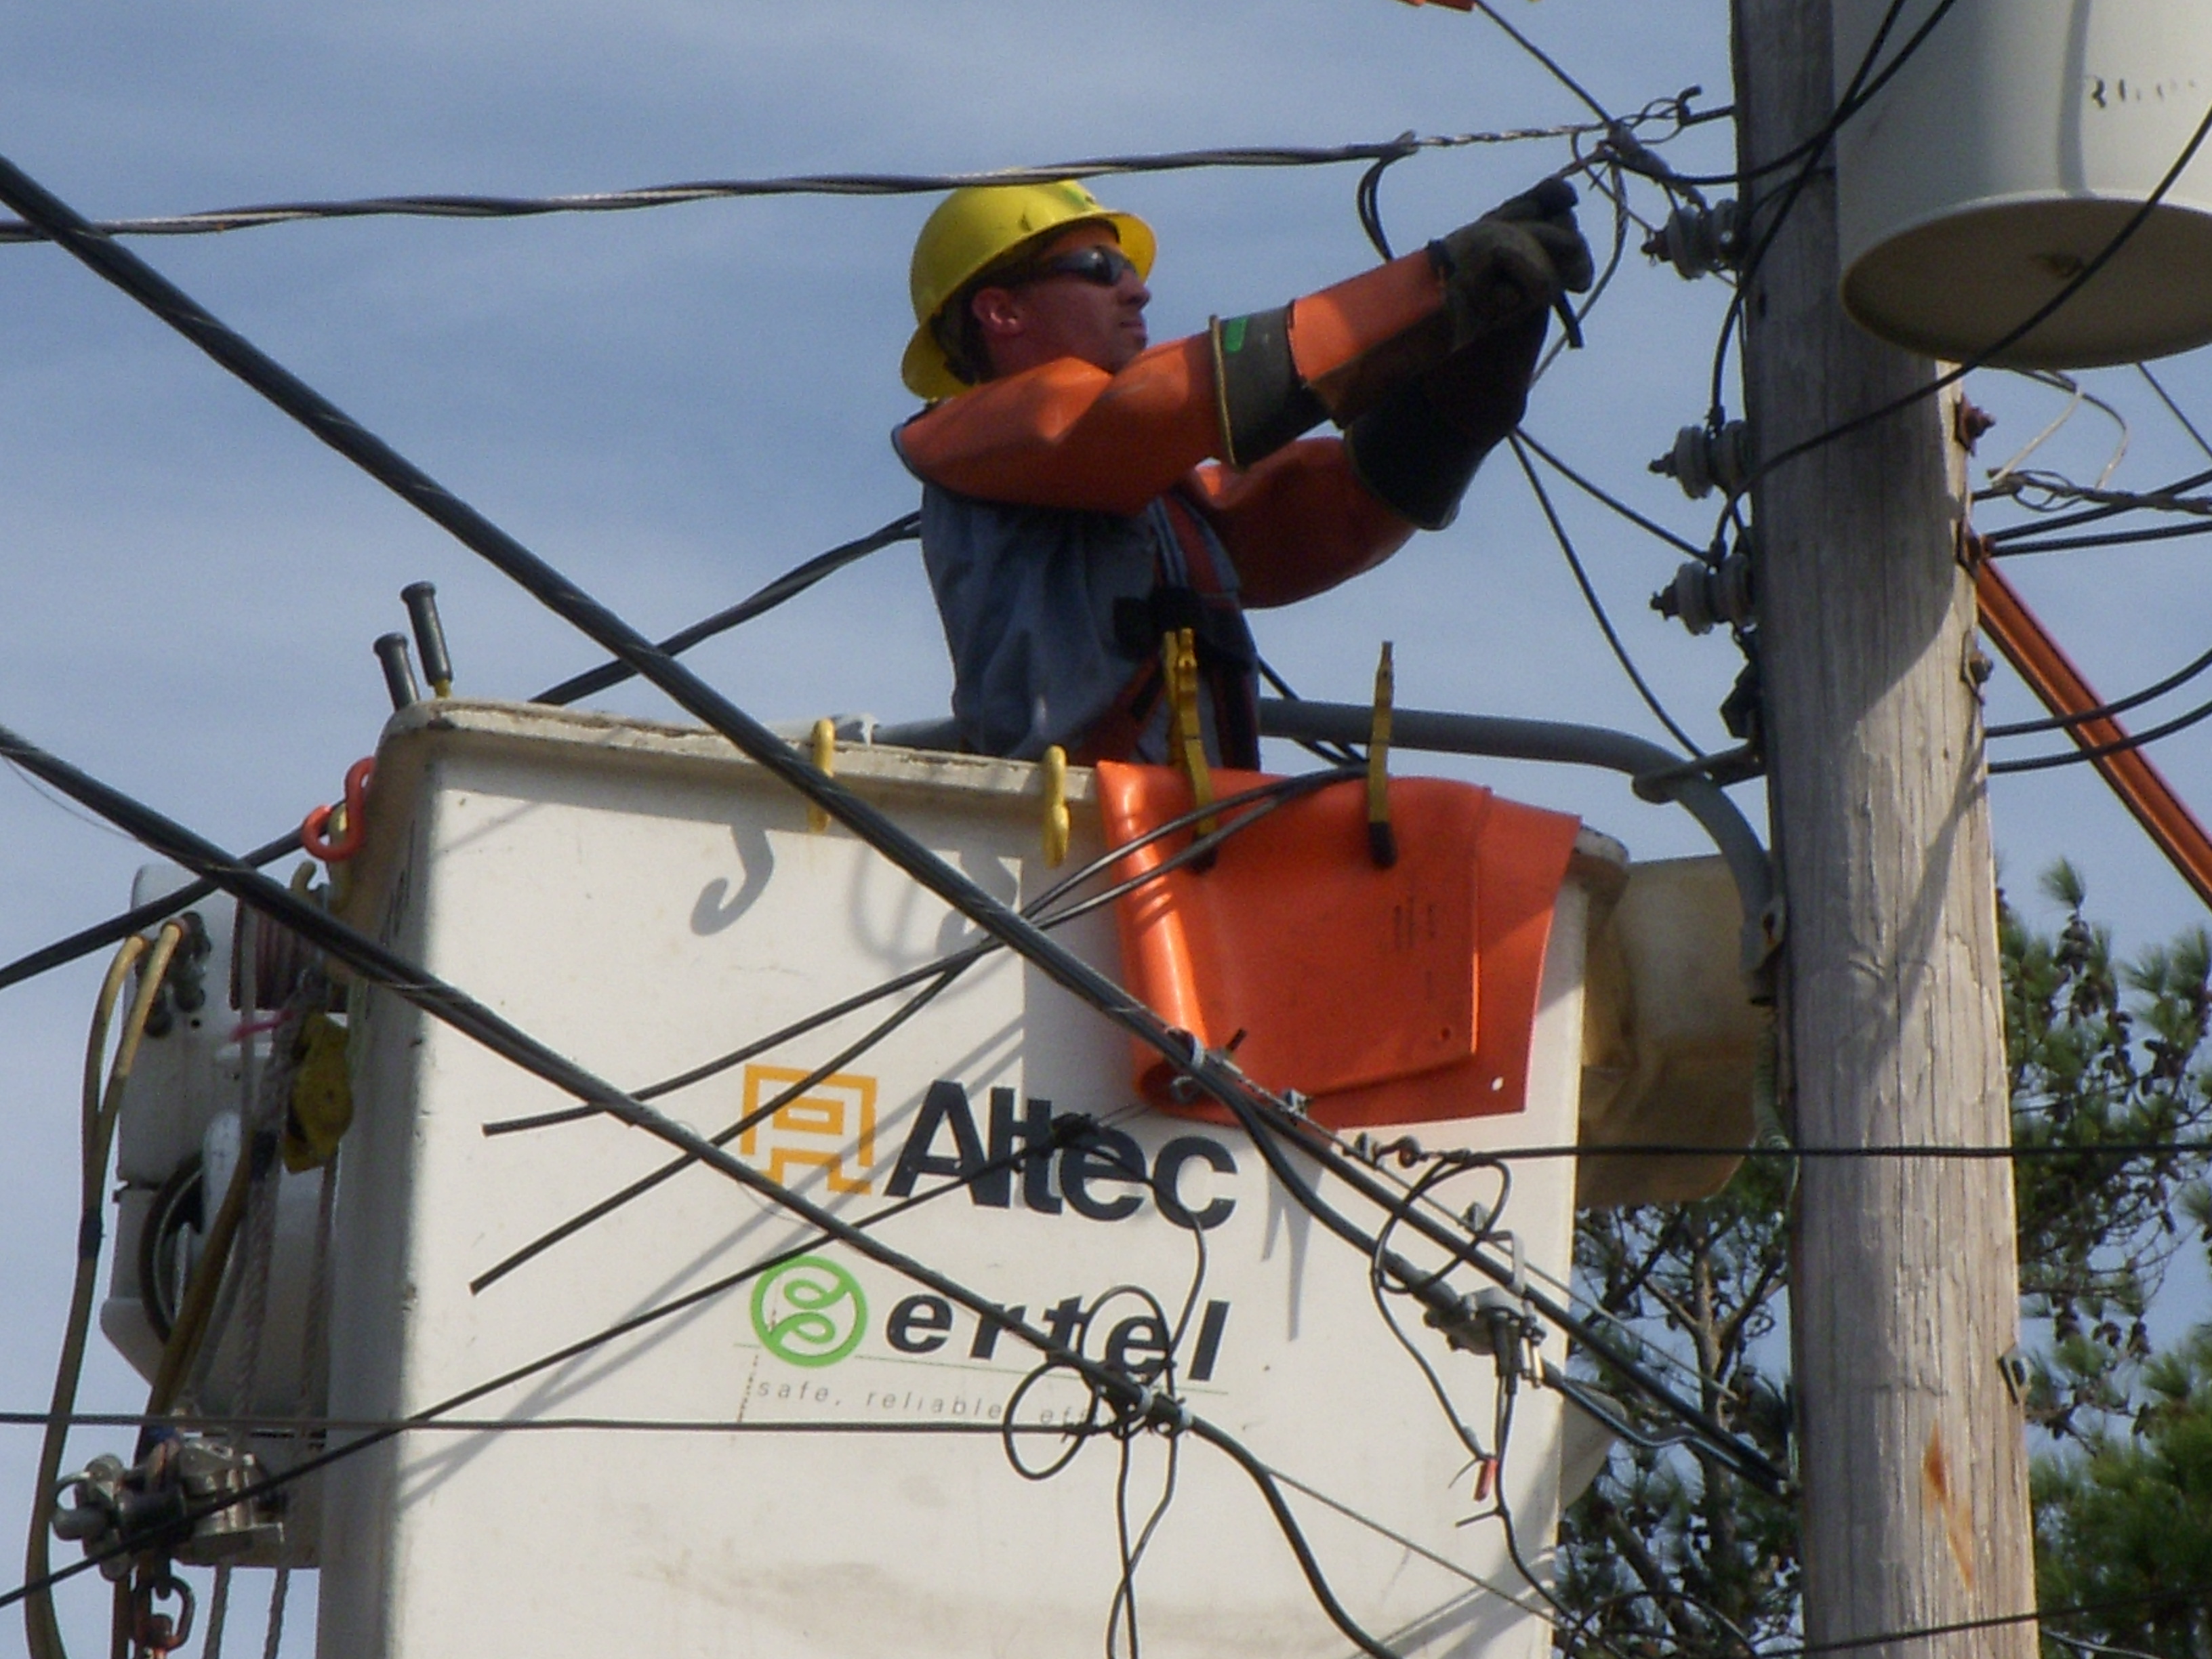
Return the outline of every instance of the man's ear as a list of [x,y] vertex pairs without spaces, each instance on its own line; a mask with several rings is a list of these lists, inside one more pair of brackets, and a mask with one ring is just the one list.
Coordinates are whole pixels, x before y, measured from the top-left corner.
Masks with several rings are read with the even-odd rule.
[[1026,319],[1017,295],[1009,288],[987,287],[977,291],[970,299],[970,308],[987,339],[1009,339],[1025,332]]

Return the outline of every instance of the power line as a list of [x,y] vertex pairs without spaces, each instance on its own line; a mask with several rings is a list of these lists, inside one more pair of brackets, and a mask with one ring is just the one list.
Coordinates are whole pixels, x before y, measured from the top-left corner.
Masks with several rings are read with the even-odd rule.
[[2146,363],[2139,362],[2133,365],[2176,420],[2203,452],[2212,458],[2212,441],[2209,441],[2181,409]]
[[1986,739],[2007,738],[2048,731],[2071,729],[2091,721],[2114,717],[2168,693],[2212,666],[2212,652],[2208,652],[2162,680],[2119,699],[2087,710],[1988,726],[1984,730]]
[[2150,730],[2094,745],[2033,757],[1990,763],[1987,770],[1993,775],[2039,771],[2094,761],[2143,746],[2179,732],[2212,716],[2212,701],[2208,701],[2186,713]]
[[1067,1431],[1060,1425],[918,1420],[853,1419],[779,1420],[718,1419],[664,1419],[585,1416],[529,1419],[493,1418],[386,1418],[191,1416],[118,1413],[75,1413],[57,1419],[47,1413],[28,1411],[0,1412],[0,1427],[42,1427],[58,1420],[71,1427],[158,1428],[185,1432],[238,1431],[249,1439],[283,1435],[447,1433],[600,1432],[727,1435],[997,1435],[1009,1431],[1022,1435],[1063,1435]]
[[[2025,522],[2001,527],[1985,533],[1983,539],[1997,545],[2022,538],[2044,536],[2056,531],[2074,528],[2120,516],[2126,509],[2116,507],[2101,507],[2037,521]],[[2177,495],[2212,483],[2212,469],[2177,478],[2151,494]]]
[[1547,71],[1556,81],[1597,116],[1601,131],[1616,125],[1616,118],[1568,71],[1500,14],[1486,0],[1472,0],[1472,4]]
[[[659,641],[657,648],[673,656],[751,620],[799,596],[832,574],[886,546],[920,538],[921,514],[912,511],[890,520],[872,532],[822,553],[780,576],[738,603]],[[566,706],[635,677],[636,670],[617,659],[557,684],[530,699],[534,703]]]
[[1852,1651],[1908,1641],[2055,1620],[2069,1619],[2170,1602],[2199,1606],[2212,1596],[2212,1583],[2174,1588],[2163,1588],[2103,1600],[1895,1630],[1874,1634],[1766,1650],[1757,1659],[1813,1659],[1814,1656]]
[[[2075,537],[2057,537],[2000,544],[1990,548],[1992,556],[2002,557],[2121,546],[2188,538],[2212,533],[2212,524],[2180,524],[2131,532],[2118,532]],[[2032,536],[2040,526],[2013,526],[2014,532],[2023,537]]]
[[[1391,161],[1415,152],[1555,140],[1606,131],[1612,120],[1587,123],[1400,138],[1323,147],[1282,146],[1233,147],[1091,158],[1046,165],[930,174],[893,173],[814,173],[750,179],[710,179],[607,191],[527,197],[461,194],[413,194],[271,204],[88,223],[84,228],[102,237],[207,234],[299,222],[398,216],[483,220],[635,210],[711,200],[796,196],[878,197],[936,193],[959,188],[1220,168],[1284,168]],[[0,222],[0,243],[34,243],[48,239],[37,224],[18,219]]]
[[1575,1143],[1482,1149],[1480,1157],[1507,1163],[1636,1158],[1726,1158],[1792,1162],[1853,1160],[2008,1161],[2024,1162],[2073,1158],[2128,1158],[2181,1154],[2212,1156],[2212,1141],[2100,1143],[2094,1145],[1961,1146],[1936,1143],[1913,1143],[1856,1146],[1777,1146],[1760,1145],[1741,1147],[1677,1142],[1626,1143],[1595,1146]]
[[2053,472],[2032,470],[2005,472],[2002,480],[1976,495],[1976,501],[2012,498],[2031,511],[2047,511],[2023,499],[2023,492],[2037,491],[2055,504],[2060,501],[2086,501],[2124,512],[2143,511],[2212,517],[2212,497],[2177,495],[2167,491],[2131,492],[2075,483]]
[[1709,550],[1648,518],[1573,469],[1522,427],[1516,429],[1518,439],[1567,480],[1602,505],[1680,551],[1703,561],[1709,559]]
[[1692,757],[1702,757],[1704,752],[1671,717],[1639,672],[1620,638],[1547,494],[1532,466],[1516,434],[1507,439],[1590,611],[1616,659],[1648,708]]

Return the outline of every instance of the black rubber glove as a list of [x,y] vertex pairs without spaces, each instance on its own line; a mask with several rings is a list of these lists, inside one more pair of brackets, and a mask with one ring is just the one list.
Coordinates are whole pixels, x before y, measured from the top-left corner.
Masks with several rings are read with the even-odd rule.
[[1346,428],[1345,441],[1352,471],[1370,492],[1405,519],[1424,530],[1441,530],[1454,520],[1462,495],[1487,453],[1516,428],[1524,410],[1528,384],[1546,334],[1547,314],[1540,310],[1505,327],[1492,330],[1432,368],[1401,384]]
[[1486,332],[1550,307],[1563,293],[1587,292],[1594,278],[1594,261],[1575,220],[1576,192],[1561,179],[1547,179],[1530,191],[1509,199],[1479,219],[1429,246],[1444,280],[1454,347],[1464,346]]

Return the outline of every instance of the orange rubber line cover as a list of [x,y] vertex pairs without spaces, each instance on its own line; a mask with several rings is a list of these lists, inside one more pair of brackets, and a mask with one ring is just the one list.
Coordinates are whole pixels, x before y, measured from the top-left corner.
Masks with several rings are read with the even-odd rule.
[[[1552,915],[1579,820],[1497,799],[1483,788],[1440,779],[1393,779],[1389,805],[1401,854],[1393,868],[1377,870],[1369,855],[1365,791],[1348,783],[1280,806],[1225,843],[1210,870],[1175,872],[1139,888],[1116,903],[1126,984],[1164,1019],[1215,1049],[1233,1047],[1237,1065],[1264,1086],[1308,1095],[1315,1119],[1334,1128],[1363,1127],[1517,1111],[1524,1105],[1528,1057]],[[1117,846],[1192,808],[1189,781],[1170,769],[1103,763],[1097,769],[1108,842]],[[1219,1119],[1219,1108],[1179,1103],[1168,1091],[1173,1070],[1148,1048],[1136,1051],[1137,1086],[1152,1104]],[[1175,838],[1132,853],[1115,871],[1117,880],[1154,868],[1184,841]],[[1217,794],[1224,798],[1269,781],[1259,774],[1224,772],[1215,775]]]

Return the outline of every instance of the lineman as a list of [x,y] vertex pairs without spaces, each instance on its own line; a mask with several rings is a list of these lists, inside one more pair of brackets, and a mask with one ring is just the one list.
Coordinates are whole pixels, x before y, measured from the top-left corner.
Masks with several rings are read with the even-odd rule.
[[[1206,332],[1150,348],[1143,316],[1156,240],[1141,219],[1106,209],[1076,182],[961,189],[939,204],[917,240],[909,275],[917,327],[903,356],[902,378],[931,404],[894,434],[902,460],[923,481],[922,550],[954,662],[953,714],[965,746],[982,753],[1033,759],[1057,743],[1076,761],[1165,758],[1168,720],[1159,642],[1171,630],[1193,629],[1204,694],[1196,701],[1210,759],[1236,768],[1258,764],[1256,657],[1241,607],[1279,605],[1324,591],[1391,556],[1414,531],[1448,525],[1481,458],[1518,422],[1552,305],[1591,282],[1590,254],[1573,222],[1573,191],[1553,180],[1430,246],[1279,309],[1212,323]],[[1326,418],[1344,437],[1301,438]]]

